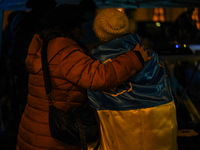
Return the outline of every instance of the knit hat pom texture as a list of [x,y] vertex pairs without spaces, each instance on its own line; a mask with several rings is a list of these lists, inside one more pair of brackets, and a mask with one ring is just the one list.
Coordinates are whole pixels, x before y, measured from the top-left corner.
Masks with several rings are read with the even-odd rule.
[[105,42],[109,41],[129,32],[129,22],[127,16],[122,12],[118,10],[116,9],[118,8],[107,8],[100,10],[100,11],[97,15],[94,22],[94,28],[93,26],[96,35],[99,39],[100,41]]

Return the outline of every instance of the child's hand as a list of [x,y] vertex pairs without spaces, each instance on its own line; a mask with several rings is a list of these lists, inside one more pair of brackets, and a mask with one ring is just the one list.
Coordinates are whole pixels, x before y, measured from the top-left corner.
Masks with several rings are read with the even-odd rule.
[[137,43],[134,49],[133,50],[133,51],[136,50],[140,52],[144,60],[145,63],[146,61],[151,60],[151,57],[148,56],[148,51],[142,47],[140,47],[139,43]]

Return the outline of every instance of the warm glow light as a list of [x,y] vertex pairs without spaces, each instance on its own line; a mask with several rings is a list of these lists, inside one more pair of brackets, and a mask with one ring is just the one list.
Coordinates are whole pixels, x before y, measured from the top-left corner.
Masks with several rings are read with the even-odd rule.
[[156,22],[156,26],[159,27],[161,26],[161,23],[160,22]]
[[192,16],[191,16],[193,20],[197,21],[196,22],[196,25],[199,30],[200,28],[200,23],[198,13],[198,8],[195,8],[195,10],[193,12]]
[[153,22],[154,21],[155,22],[159,21],[164,22],[165,20],[164,13],[164,9],[162,8],[154,8]]
[[119,11],[124,12],[124,8],[117,8]]

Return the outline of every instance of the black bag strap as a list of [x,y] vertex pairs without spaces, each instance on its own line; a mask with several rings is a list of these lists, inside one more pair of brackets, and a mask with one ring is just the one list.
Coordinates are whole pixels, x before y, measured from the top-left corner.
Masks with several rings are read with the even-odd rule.
[[50,101],[52,102],[51,95],[51,80],[50,78],[48,65],[47,60],[47,51],[48,41],[44,40],[43,43],[41,54],[42,62],[43,75],[44,77],[45,87],[46,93]]

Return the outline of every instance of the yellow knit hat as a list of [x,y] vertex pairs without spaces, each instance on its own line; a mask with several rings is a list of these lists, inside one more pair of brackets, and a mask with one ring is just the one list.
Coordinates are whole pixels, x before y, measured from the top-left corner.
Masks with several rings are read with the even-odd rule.
[[96,16],[94,21],[94,25],[93,28],[96,35],[99,39],[102,42],[106,42],[116,38],[120,36],[129,32],[129,22],[127,17],[124,13],[120,11],[116,8],[106,8],[101,10],[100,10],[98,14]]

